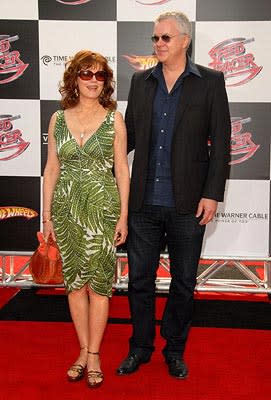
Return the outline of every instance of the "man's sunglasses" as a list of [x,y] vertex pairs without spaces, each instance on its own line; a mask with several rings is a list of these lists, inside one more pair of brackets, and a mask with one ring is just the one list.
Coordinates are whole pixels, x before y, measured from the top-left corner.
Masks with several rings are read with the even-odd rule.
[[92,71],[88,70],[81,70],[78,73],[78,77],[79,75],[80,79],[85,80],[85,81],[90,80],[95,76],[96,80],[102,82],[104,82],[107,78],[107,74],[105,71],[101,70],[97,71],[94,73]]
[[160,38],[163,42],[168,43],[169,43],[173,37],[175,37],[179,35],[185,35],[185,33],[178,33],[178,34],[170,36],[171,35],[166,34],[160,35],[162,36],[154,35],[152,36],[151,39],[153,43],[157,43],[159,40]]

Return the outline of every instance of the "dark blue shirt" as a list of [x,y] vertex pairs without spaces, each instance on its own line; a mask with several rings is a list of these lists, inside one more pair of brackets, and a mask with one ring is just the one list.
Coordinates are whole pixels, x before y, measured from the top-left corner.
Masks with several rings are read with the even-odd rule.
[[171,146],[177,107],[181,99],[182,87],[184,79],[191,73],[201,76],[195,64],[188,58],[184,72],[180,75],[169,94],[162,70],[162,64],[158,63],[147,79],[151,79],[153,77],[157,79],[157,88],[153,104],[152,119],[152,129],[149,156],[149,160],[147,182],[144,200],[144,204],[156,205],[170,207],[175,207],[171,176]]

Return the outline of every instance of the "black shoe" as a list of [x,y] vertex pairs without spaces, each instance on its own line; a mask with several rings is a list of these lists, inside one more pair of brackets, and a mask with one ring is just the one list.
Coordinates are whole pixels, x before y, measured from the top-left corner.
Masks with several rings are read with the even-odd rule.
[[176,378],[183,379],[187,377],[188,373],[188,369],[183,359],[172,358],[168,360],[166,360],[166,362],[168,365],[168,370],[170,375]]
[[146,360],[141,358],[136,354],[129,354],[126,359],[123,360],[116,372],[117,372],[118,375],[125,375],[130,374],[134,372],[138,369],[141,364],[146,363],[150,361],[150,358],[146,359]]

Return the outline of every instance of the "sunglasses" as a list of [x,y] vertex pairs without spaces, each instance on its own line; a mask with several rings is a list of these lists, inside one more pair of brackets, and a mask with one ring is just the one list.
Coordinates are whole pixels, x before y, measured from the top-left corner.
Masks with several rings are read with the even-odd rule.
[[178,33],[178,34],[170,36],[171,35],[166,34],[160,35],[162,36],[154,35],[152,36],[151,39],[153,43],[157,43],[159,40],[160,38],[163,42],[168,43],[169,43],[173,37],[175,37],[179,35],[185,35],[185,33]]
[[92,71],[88,70],[80,70],[78,73],[79,78],[85,81],[90,80],[95,76],[96,80],[102,82],[104,82],[107,78],[107,74],[105,71],[101,70],[97,71],[94,73]]

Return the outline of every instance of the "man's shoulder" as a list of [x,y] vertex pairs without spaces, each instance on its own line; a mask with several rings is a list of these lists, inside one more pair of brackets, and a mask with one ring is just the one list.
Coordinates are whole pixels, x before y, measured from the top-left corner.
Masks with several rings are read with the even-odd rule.
[[197,67],[199,71],[203,78],[208,78],[213,79],[211,78],[216,79],[221,78],[222,75],[223,77],[223,73],[220,71],[215,70],[201,65],[199,64],[195,64]]
[[143,70],[136,71],[134,74],[134,79],[139,80],[146,80],[151,74],[154,69],[154,67],[153,67]]

